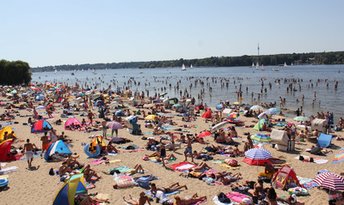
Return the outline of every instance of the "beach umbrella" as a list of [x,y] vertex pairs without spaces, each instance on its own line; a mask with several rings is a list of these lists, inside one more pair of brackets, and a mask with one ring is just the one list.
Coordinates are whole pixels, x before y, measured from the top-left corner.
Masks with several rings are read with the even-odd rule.
[[118,129],[122,129],[122,124],[116,121],[109,121],[111,122],[107,122],[106,125],[107,127],[113,129],[113,130]]
[[251,136],[251,139],[257,142],[266,143],[271,142],[271,137],[267,135],[261,134],[255,134]]
[[249,109],[254,111],[263,110],[264,108],[262,106],[258,105],[254,105]]
[[216,109],[218,110],[222,110],[223,108],[223,104],[220,103],[216,105]]
[[311,120],[307,117],[302,116],[298,116],[292,119],[299,122],[303,122]]
[[263,112],[259,114],[258,117],[260,119],[265,118],[266,119],[269,117],[266,115],[269,115],[265,112]]
[[245,152],[245,157],[243,161],[248,164],[251,165],[263,165],[267,162],[271,162],[268,160],[272,158],[272,157],[270,152],[265,149],[261,148],[252,148],[254,149],[249,149],[249,150]]
[[236,112],[233,112],[229,114],[227,118],[234,119],[238,118],[239,116],[240,115]]
[[270,108],[264,112],[267,114],[270,115],[275,115],[280,113],[281,112],[280,108]]
[[268,159],[272,158],[271,154],[268,150],[261,148],[252,148],[254,149],[249,149],[249,150],[245,152],[245,157],[247,157],[253,159]]
[[145,117],[145,120],[149,120],[154,121],[155,120],[157,116],[155,115],[149,115]]
[[240,105],[240,102],[234,102],[231,104],[236,105]]
[[344,190],[344,178],[341,176],[337,174],[330,172],[327,172],[317,175],[313,182],[317,183],[320,187],[334,191],[337,191]]
[[213,132],[221,128],[230,122],[226,121],[222,121],[224,122],[221,122],[215,125],[211,128],[212,133]]
[[211,136],[213,134],[209,131],[204,131],[200,133],[199,132],[198,137],[202,138]]

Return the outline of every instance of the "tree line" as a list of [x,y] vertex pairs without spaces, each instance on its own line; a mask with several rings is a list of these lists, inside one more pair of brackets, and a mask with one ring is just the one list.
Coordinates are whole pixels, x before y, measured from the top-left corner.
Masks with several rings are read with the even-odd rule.
[[185,66],[204,67],[221,67],[244,66],[251,66],[254,62],[256,65],[257,61],[260,65],[283,65],[284,63],[297,65],[310,64],[344,64],[344,51],[340,51],[336,52],[307,53],[278,54],[272,55],[250,56],[247,55],[231,57],[211,57],[199,59],[184,59],[155,61],[141,62],[132,62],[110,63],[88,64],[67,65],[51,66],[39,67],[33,68],[33,71],[39,71],[37,72],[45,71],[64,70],[70,70],[105,69],[128,68],[153,68],[176,67],[180,67],[184,64]]
[[12,61],[0,60],[0,84],[3,85],[17,85],[24,84],[26,85],[30,83],[31,79],[31,69],[28,63],[23,61]]

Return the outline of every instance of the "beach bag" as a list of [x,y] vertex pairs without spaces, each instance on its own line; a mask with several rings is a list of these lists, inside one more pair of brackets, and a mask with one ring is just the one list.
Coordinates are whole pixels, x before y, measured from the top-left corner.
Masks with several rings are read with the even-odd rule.
[[55,174],[53,169],[52,167],[49,171],[49,175],[52,176],[56,175]]
[[218,194],[218,200],[222,203],[231,203],[231,200],[222,192]]

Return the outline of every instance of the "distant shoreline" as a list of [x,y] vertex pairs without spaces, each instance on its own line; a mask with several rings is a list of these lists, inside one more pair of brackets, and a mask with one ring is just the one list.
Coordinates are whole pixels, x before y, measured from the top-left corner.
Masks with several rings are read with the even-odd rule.
[[270,66],[291,65],[321,65],[344,64],[344,51],[336,51],[334,52],[303,53],[264,55],[259,56],[255,55],[249,56],[248,55],[229,57],[212,57],[196,59],[184,59],[153,61],[149,61],[110,63],[82,64],[49,66],[37,67],[31,68],[32,72],[37,72],[61,70],[91,70],[114,69],[137,68],[143,69],[146,68],[167,68],[182,67],[183,65],[186,67],[236,67],[258,65]]

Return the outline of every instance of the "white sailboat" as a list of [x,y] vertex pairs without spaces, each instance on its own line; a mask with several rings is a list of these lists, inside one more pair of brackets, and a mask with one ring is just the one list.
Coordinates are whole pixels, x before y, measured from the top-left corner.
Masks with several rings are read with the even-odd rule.
[[191,63],[190,68],[193,68],[193,65]]
[[255,63],[253,62],[252,61],[252,66],[250,67],[255,67]]
[[285,61],[283,66],[286,67],[287,67],[287,65]]
[[186,68],[184,64],[182,64],[182,69],[180,70],[185,71],[186,71]]

